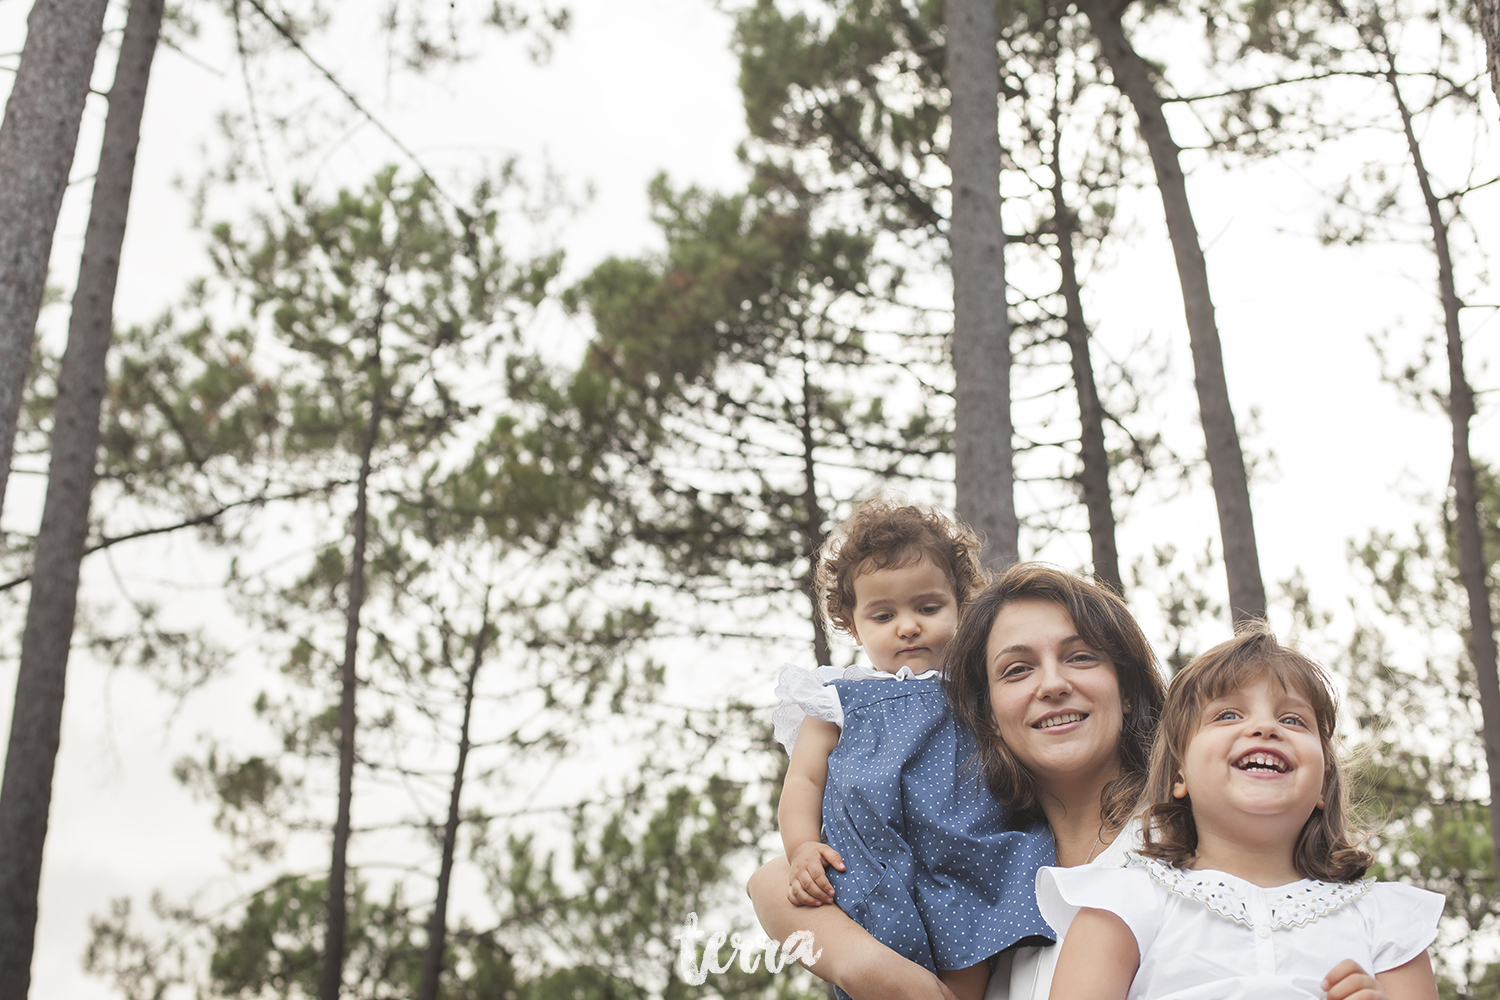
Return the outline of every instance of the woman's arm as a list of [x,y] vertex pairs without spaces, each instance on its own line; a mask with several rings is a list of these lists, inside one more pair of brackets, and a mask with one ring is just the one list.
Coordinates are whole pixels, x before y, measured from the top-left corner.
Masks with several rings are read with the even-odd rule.
[[1068,927],[1059,952],[1049,1000],[1125,1000],[1140,962],[1139,947],[1131,930],[1119,916],[1106,910],[1082,908]]
[[787,893],[791,903],[800,906],[818,906],[833,902],[834,890],[825,873],[825,866],[831,864],[843,871],[844,863],[837,851],[821,842],[823,797],[827,778],[828,757],[839,741],[840,730],[836,724],[808,716],[800,727],[783,787],[778,809],[778,820],[785,853],[790,865]]
[[776,858],[758,870],[751,878],[747,888],[760,923],[770,937],[782,942],[795,931],[804,930],[813,933],[813,953],[821,952],[814,965],[807,966],[813,974],[840,987],[855,1000],[956,1000],[932,973],[881,944],[838,907],[811,908],[794,906],[788,897],[789,866],[786,858]]
[[1322,985],[1328,1000],[1437,1000],[1438,996],[1434,973],[1426,950],[1405,964],[1372,976],[1352,960],[1345,960],[1331,970]]

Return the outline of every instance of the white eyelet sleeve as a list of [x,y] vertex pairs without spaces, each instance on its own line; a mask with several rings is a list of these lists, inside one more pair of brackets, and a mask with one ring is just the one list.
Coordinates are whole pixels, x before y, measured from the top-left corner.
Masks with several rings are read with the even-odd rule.
[[1440,918],[1446,901],[1442,895],[1401,883],[1382,882],[1376,884],[1369,896],[1359,902],[1359,909],[1370,925],[1373,944],[1373,973],[1389,971],[1409,962],[1432,944],[1436,937]]
[[1038,902],[1043,919],[1054,928],[1061,940],[1079,910],[1085,907],[1108,911],[1120,917],[1130,929],[1136,940],[1140,955],[1145,956],[1161,925],[1163,914],[1159,895],[1154,890],[1149,876],[1139,868],[1108,868],[1086,865],[1072,868],[1044,867],[1038,870],[1036,878]]
[[826,665],[812,670],[789,664],[784,667],[779,675],[775,693],[782,701],[772,713],[772,721],[776,738],[790,755],[804,719],[810,716],[830,722],[843,728],[843,712],[836,688],[827,685],[827,681],[845,677],[846,670]]

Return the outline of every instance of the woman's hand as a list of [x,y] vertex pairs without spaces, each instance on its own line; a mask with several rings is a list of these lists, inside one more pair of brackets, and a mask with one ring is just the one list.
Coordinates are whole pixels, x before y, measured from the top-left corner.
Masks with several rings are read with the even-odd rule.
[[956,1000],[952,993],[930,972],[878,942],[838,907],[798,908],[788,901],[789,866],[786,858],[778,855],[752,875],[747,888],[759,921],[769,936],[779,942],[797,930],[812,932],[815,947],[823,952],[815,963],[807,967],[815,976],[839,986],[855,1000]]
[[845,869],[845,865],[839,853],[828,845],[815,841],[801,844],[789,858],[790,876],[787,894],[789,901],[795,906],[820,906],[834,901],[834,890],[826,875],[825,866],[832,865],[841,871]]

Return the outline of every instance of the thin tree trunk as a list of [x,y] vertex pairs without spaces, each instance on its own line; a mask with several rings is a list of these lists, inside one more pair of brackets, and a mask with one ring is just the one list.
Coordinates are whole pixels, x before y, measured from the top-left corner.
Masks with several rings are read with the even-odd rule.
[[474,642],[471,661],[465,683],[458,758],[451,785],[450,800],[445,827],[435,903],[428,930],[428,938],[417,1000],[437,1000],[446,942],[446,915],[457,832],[460,820],[460,802],[470,744],[470,722],[477,674],[482,664],[489,637],[489,596],[487,592],[485,602],[485,616]]
[[1109,473],[1110,465],[1103,432],[1103,412],[1090,359],[1090,332],[1084,315],[1073,244],[1074,216],[1064,197],[1062,172],[1060,106],[1055,98],[1051,113],[1054,141],[1052,154],[1054,226],[1058,242],[1062,293],[1065,305],[1065,337],[1071,352],[1072,371],[1079,405],[1081,470],[1078,477],[1089,520],[1093,576],[1123,595],[1123,582],[1119,566]]
[[993,0],[946,0],[947,78],[951,95],[949,160],[952,200],[949,232],[954,293],[954,323],[956,508],[959,514],[987,540],[982,559],[988,567],[1000,569],[1019,559],[1019,528],[1014,501],[1013,430],[1010,409],[1010,325],[1007,311],[999,189],[1001,153],[997,130],[999,81],[997,16]]
[[0,130],[0,511],[3,506],[13,454],[14,443],[38,315],[43,297],[56,221],[74,158],[81,118],[102,33],[107,0],[36,0],[28,17],[28,34]]
[[349,576],[345,648],[341,671],[341,695],[339,713],[339,793],[328,888],[325,945],[319,988],[319,1000],[339,1000],[347,940],[347,851],[351,827],[352,784],[355,755],[357,655],[361,613],[366,591],[366,553],[368,537],[368,487],[383,408],[384,390],[380,348],[385,299],[382,286],[374,328],[370,378],[371,396],[369,420],[362,444],[361,461],[353,526],[354,535]]
[[1400,88],[1394,61],[1383,34],[1366,37],[1371,53],[1384,61],[1383,71],[1399,110],[1407,143],[1432,230],[1444,320],[1450,381],[1449,408],[1453,454],[1451,473],[1453,486],[1460,575],[1468,601],[1470,625],[1468,643],[1480,696],[1485,754],[1490,788],[1489,810],[1492,835],[1492,857],[1496,872],[1500,874],[1500,671],[1497,667],[1497,649],[1487,575],[1489,562],[1484,551],[1477,484],[1469,446],[1469,426],[1474,414],[1473,390],[1466,379],[1460,321],[1462,305],[1456,290],[1447,226],[1415,133],[1411,113]]
[[29,987],[43,849],[47,832],[55,759],[59,745],[66,672],[95,471],[101,405],[106,383],[105,361],[112,333],[112,309],[146,91],[161,24],[163,0],[132,0],[112,90],[55,406],[48,485],[37,546],[0,801],[0,947],[0,997],[25,998]]
[[1487,64],[1493,91],[1498,101],[1500,101],[1500,0],[1476,0],[1477,18],[1481,35],[1485,43]]
[[817,563],[825,535],[823,528],[826,518],[818,497],[814,448],[813,423],[815,415],[814,392],[808,371],[807,358],[803,356],[803,409],[800,428],[803,448],[804,470],[804,520],[802,531],[809,562],[803,588],[810,598],[815,665],[826,665],[831,663],[831,651],[822,607],[817,594],[816,579]]
[[1260,570],[1245,465],[1227,389],[1221,349],[1207,275],[1206,262],[1191,211],[1179,158],[1180,150],[1170,133],[1149,64],[1135,51],[1124,30],[1118,7],[1105,0],[1079,0],[1078,8],[1087,15],[1117,84],[1133,105],[1154,166],[1178,270],[1195,372],[1195,382],[1219,521],[1232,615],[1237,621],[1264,615],[1266,606],[1265,591]]

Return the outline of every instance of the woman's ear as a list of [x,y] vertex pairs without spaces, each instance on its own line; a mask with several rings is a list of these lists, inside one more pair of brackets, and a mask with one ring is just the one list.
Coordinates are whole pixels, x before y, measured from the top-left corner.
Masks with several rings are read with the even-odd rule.
[[1172,788],[1172,795],[1174,799],[1186,799],[1188,791],[1185,781],[1179,774],[1178,780],[1175,781]]

